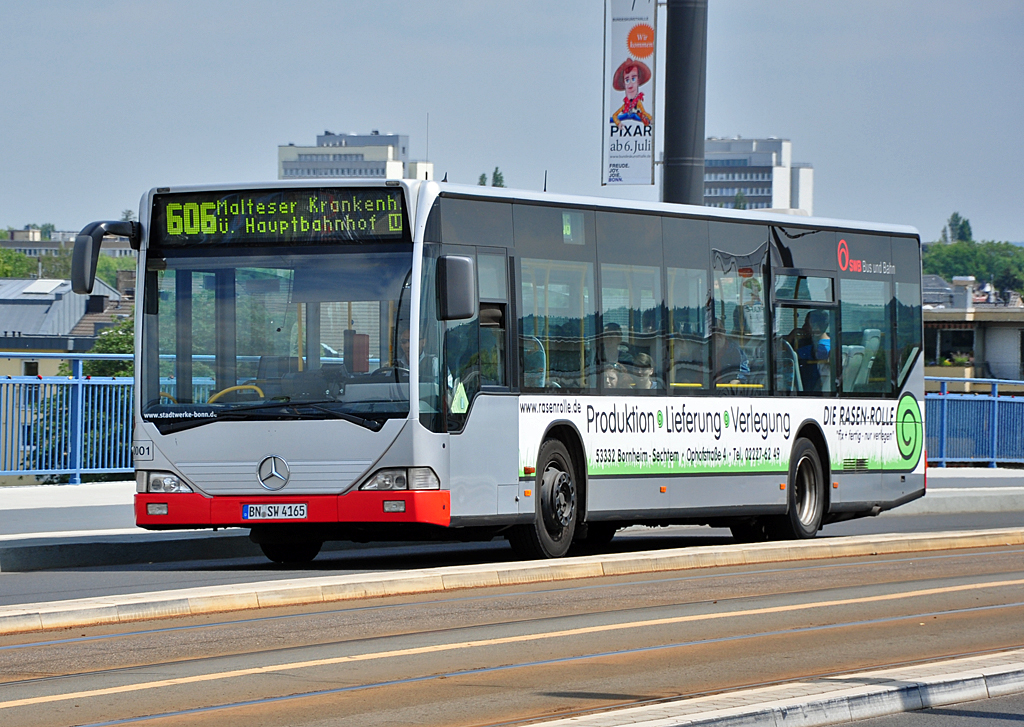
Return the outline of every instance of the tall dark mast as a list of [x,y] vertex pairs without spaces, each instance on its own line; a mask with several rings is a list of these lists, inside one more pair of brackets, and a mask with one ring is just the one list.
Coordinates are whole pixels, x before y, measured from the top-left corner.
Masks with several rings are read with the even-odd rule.
[[668,0],[667,7],[663,177],[662,201],[697,205],[704,205],[704,161],[707,24],[707,0]]

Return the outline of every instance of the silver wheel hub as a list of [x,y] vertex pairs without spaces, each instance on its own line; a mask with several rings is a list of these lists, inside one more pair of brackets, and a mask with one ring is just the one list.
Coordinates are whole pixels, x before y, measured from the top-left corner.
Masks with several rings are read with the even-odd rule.
[[544,471],[543,482],[544,489],[543,514],[549,530],[558,530],[563,529],[571,523],[575,515],[575,489],[570,475],[554,466],[550,466]]
[[796,490],[794,494],[797,514],[800,523],[806,527],[814,527],[818,506],[818,497],[817,476],[813,462],[809,458],[805,457],[798,462],[794,486]]

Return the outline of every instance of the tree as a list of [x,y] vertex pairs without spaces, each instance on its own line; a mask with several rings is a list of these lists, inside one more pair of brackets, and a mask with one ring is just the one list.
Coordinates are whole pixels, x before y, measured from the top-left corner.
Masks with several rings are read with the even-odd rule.
[[734,209],[743,210],[747,209],[747,199],[745,195],[742,191],[738,191],[735,196],[734,201]]
[[51,234],[55,229],[55,225],[51,223],[45,223],[40,226],[41,234],[41,238],[44,240],[51,240]]
[[[98,337],[90,353],[111,353],[134,354],[134,321],[133,316],[129,316],[113,326],[102,331]],[[87,375],[98,376],[121,376],[130,377],[134,375],[133,361],[91,361],[83,363],[83,370]]]
[[21,253],[12,250],[2,249],[0,252],[0,278],[29,278],[32,274],[36,272],[37,264],[35,260]]
[[980,282],[990,282],[999,290],[1024,290],[1024,248],[1005,242],[959,240],[943,244],[931,244],[925,248],[922,259],[923,271],[928,274],[937,274],[948,280],[955,276],[973,276]]
[[[103,353],[134,354],[134,321],[133,316],[130,316],[103,330],[98,336],[90,353]],[[87,361],[83,363],[83,374],[89,376],[101,376],[132,377],[134,373],[134,365],[132,360],[120,361]],[[59,375],[71,375],[71,369],[67,362],[63,362],[58,369]]]
[[954,212],[950,217],[942,231],[941,236],[941,242],[973,241],[973,235],[970,224],[968,219],[960,216],[958,212]]
[[117,271],[122,270],[131,270],[136,268],[136,259],[132,257],[113,257],[101,254],[98,261],[97,268],[96,277],[100,279],[112,287],[116,288],[117,282]]
[[41,277],[53,279],[70,279],[71,275],[72,257],[72,250],[68,249],[56,251],[51,255],[43,255],[38,259],[41,270]]
[[133,210],[129,209],[124,209],[121,214],[120,221],[134,221],[136,218],[136,214]]
[[486,173],[482,173],[479,178],[478,181],[478,185],[481,186],[486,186],[487,182],[487,177]]
[[495,167],[491,179],[491,187],[505,187],[503,175],[498,167]]

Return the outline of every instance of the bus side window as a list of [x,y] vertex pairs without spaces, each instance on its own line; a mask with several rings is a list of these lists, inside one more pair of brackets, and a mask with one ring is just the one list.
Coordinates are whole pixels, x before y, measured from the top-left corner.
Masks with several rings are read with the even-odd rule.
[[916,239],[891,237],[893,261],[895,267],[896,345],[895,373],[897,386],[901,387],[906,380],[910,370],[922,349],[922,310],[920,277],[921,269],[920,246]]
[[598,361],[597,356],[597,292],[595,288],[596,236],[593,211],[515,203],[513,207],[514,233],[517,259],[518,341],[519,383],[525,392],[568,390],[576,392],[591,391],[596,387]]
[[507,279],[508,269],[506,255],[480,251],[477,256],[477,264],[480,305],[479,320],[480,376],[482,386],[507,386],[506,335],[506,318],[508,291]]
[[713,284],[714,297],[713,346],[714,377],[716,390],[720,392],[749,395],[767,393],[766,358],[767,341],[763,295],[763,268],[764,252],[743,256],[734,256],[716,251],[714,255]]
[[584,390],[594,388],[596,381],[596,353],[595,340],[596,316],[593,265],[589,263],[522,258],[521,301],[519,326],[520,356],[523,388],[529,389],[561,389]]
[[480,354],[480,378],[482,386],[506,386],[506,374],[505,339],[506,334],[505,313],[505,308],[504,304],[482,303],[480,308],[479,319]]
[[707,389],[710,375],[710,360],[709,333],[707,323],[708,298],[707,272],[703,269],[667,268],[668,287],[667,308],[669,337],[667,342],[668,376],[668,390],[678,393],[695,390]]
[[664,389],[665,385],[659,374],[662,370],[661,337],[662,326],[661,315],[663,307],[660,269],[655,267],[601,263],[601,292],[603,325],[602,344],[597,351],[602,367],[613,367],[618,370],[614,388],[606,381],[601,384],[609,388],[637,391]]
[[845,361],[842,390],[846,393],[869,393],[882,394],[891,392],[889,344],[891,285],[888,281],[860,279],[843,277],[841,281],[841,330],[842,352]]

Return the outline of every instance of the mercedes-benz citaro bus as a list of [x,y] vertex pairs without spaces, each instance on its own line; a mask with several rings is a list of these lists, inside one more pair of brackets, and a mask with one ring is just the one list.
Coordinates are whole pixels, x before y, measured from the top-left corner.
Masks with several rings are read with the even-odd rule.
[[729,528],[739,541],[812,537],[827,523],[879,513],[925,494],[920,238],[914,228],[768,213],[571,196],[420,181],[363,180],[154,188],[141,201],[139,222],[93,222],[75,240],[73,280],[76,292],[90,292],[103,235],[126,234],[138,252],[134,452],[137,524],[148,529],[244,527],[274,562],[308,562],[328,540],[486,540],[503,535],[522,558],[560,557],[572,546],[601,547],[626,525],[704,524]]

